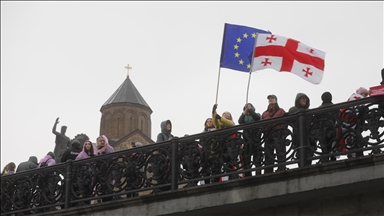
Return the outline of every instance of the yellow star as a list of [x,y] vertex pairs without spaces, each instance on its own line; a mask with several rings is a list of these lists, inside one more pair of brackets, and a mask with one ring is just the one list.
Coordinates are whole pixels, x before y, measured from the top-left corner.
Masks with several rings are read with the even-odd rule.
[[236,43],[234,46],[234,49],[238,50],[239,47]]
[[250,69],[251,67],[250,63],[249,65],[248,63],[247,68]]
[[252,36],[252,38],[256,38],[257,34],[255,33],[253,33]]
[[243,60],[239,60],[239,64],[242,65],[244,64],[244,61]]
[[240,43],[241,43],[242,39],[241,41],[241,38],[237,38],[237,42]]
[[238,58],[240,55],[237,51],[235,54],[235,58],[236,56]]
[[246,34],[245,32],[243,35],[243,38],[247,38],[248,36],[247,32]]

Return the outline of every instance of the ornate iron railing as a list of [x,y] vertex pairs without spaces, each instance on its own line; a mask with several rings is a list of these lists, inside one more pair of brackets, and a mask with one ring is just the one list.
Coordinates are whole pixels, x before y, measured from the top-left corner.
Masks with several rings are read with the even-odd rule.
[[36,169],[1,177],[1,215],[22,215],[50,211],[56,211],[60,209],[86,205],[96,202],[122,199],[186,187],[192,187],[204,184],[213,184],[226,179],[234,179],[307,166],[316,163],[324,163],[341,158],[354,157],[384,152],[384,95],[355,101],[347,102],[256,122],[239,125],[229,128],[174,139],[169,141],[121,151],[76,161],[71,161],[53,166]]

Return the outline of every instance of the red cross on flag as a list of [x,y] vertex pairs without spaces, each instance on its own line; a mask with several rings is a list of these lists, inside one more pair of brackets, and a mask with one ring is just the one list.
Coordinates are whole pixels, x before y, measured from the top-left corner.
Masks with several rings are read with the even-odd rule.
[[357,93],[353,93],[347,101],[354,101],[355,100],[364,99],[364,95],[363,97],[362,95]]
[[258,34],[255,48],[254,57],[252,68],[252,71],[255,71],[270,68],[280,72],[290,72],[314,84],[319,84],[323,78],[324,66],[325,52],[308,46],[298,41],[293,39],[271,34]]

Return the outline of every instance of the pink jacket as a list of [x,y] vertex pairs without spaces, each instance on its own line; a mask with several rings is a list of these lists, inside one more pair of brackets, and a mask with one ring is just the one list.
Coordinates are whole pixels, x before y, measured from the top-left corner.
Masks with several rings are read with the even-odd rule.
[[92,151],[90,155],[89,156],[85,148],[85,143],[90,141],[88,140],[86,140],[83,145],[83,149],[82,150],[76,158],[75,160],[85,159],[91,157],[91,156],[95,156],[96,154],[95,150],[94,149],[92,145],[91,150]]
[[43,162],[47,161],[47,165],[50,166],[55,165],[56,163],[54,159],[53,159],[51,155],[47,155],[45,156],[41,159],[40,159],[39,163],[38,168],[40,168],[42,162]]
[[108,138],[104,135],[102,135],[103,139],[104,137],[105,143],[104,147],[100,150],[96,150],[97,154],[96,152],[96,155],[100,155],[108,153],[110,153],[114,152],[114,148],[113,147],[109,145],[108,140]]

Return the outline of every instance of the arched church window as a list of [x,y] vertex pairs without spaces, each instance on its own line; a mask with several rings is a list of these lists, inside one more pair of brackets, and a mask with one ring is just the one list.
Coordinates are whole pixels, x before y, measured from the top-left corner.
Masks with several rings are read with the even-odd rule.
[[118,116],[117,123],[117,136],[119,136],[120,126],[120,119]]
[[129,129],[130,127],[130,132],[132,132],[133,127],[133,123],[132,116],[130,118],[130,124]]

